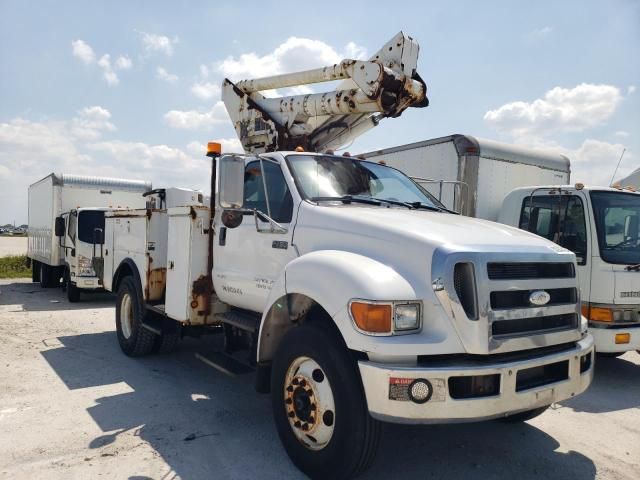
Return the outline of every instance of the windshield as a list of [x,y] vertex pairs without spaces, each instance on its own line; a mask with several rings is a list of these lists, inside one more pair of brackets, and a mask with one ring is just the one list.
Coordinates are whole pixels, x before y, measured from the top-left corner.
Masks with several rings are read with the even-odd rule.
[[432,207],[443,207],[440,203],[425,190],[399,171],[380,164],[361,160],[349,157],[327,156],[289,155],[287,159],[290,168],[302,195],[307,199],[353,196],[369,197],[384,201],[413,203],[417,202]]
[[592,191],[590,194],[593,206],[601,258],[608,263],[633,265],[640,263],[639,223],[640,213],[640,195],[629,193],[605,191]]
[[[104,211],[87,210],[89,211],[81,211],[79,215],[78,224],[78,237],[80,241],[93,244],[94,240],[94,229],[97,228],[104,230],[105,224],[104,215]],[[96,243],[100,244],[102,235],[96,237]]]

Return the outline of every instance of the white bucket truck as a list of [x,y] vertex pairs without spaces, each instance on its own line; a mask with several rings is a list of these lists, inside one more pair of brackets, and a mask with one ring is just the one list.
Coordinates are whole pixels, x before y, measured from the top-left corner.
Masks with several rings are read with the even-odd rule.
[[143,208],[146,203],[143,193],[151,189],[151,182],[53,173],[29,186],[28,192],[28,251],[27,256],[31,263],[33,282],[39,282],[43,288],[59,286],[61,278],[69,300],[78,302],[81,290],[94,290],[103,288],[94,268],[94,258],[101,258],[102,238],[105,211],[112,208]]
[[583,315],[588,319],[596,350],[604,355],[617,356],[629,351],[640,349],[640,243],[638,225],[640,217],[640,194],[628,189],[591,186],[580,184],[570,185],[570,166],[568,157],[551,152],[529,149],[464,135],[453,135],[363,154],[367,159],[384,162],[413,177],[451,208],[464,214],[517,227],[544,237],[576,253]]
[[[291,459],[303,472],[315,478],[347,478],[364,470],[373,461],[380,434],[380,422],[421,423],[462,422],[501,418],[525,420],[543,412],[550,404],[579,395],[593,379],[593,340],[581,322],[575,254],[551,242],[520,230],[448,213],[439,202],[397,169],[349,157],[322,152],[345,143],[386,116],[399,116],[406,107],[426,105],[425,86],[415,71],[419,46],[410,38],[399,33],[368,62],[347,61],[323,69],[223,85],[223,98],[248,155],[218,155],[219,147],[211,143],[213,193],[208,205],[194,194],[167,188],[150,195],[150,209],[108,212],[105,225],[104,286],[117,293],[116,322],[118,341],[125,355],[136,356],[173,348],[180,336],[223,330],[226,351],[200,355],[203,360],[226,372],[255,369],[257,391],[271,394],[274,418],[280,438]],[[347,78],[335,92],[266,100],[258,91],[335,79]],[[548,289],[562,293],[551,302],[546,299]],[[248,366],[240,363],[240,349],[248,353]]]

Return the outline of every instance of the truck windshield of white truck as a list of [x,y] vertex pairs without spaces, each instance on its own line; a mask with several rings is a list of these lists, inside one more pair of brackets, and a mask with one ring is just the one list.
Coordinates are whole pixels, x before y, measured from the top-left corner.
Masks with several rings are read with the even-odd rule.
[[639,230],[640,208],[640,195],[629,194],[622,192],[600,191],[592,191],[590,193],[593,206],[599,246],[602,259],[609,263],[617,264],[636,265],[640,264],[640,247]]
[[308,155],[288,155],[287,162],[303,197],[312,201],[341,201],[345,203],[363,203],[375,205],[396,205],[412,208],[422,208],[430,210],[447,210],[433,196],[398,170],[379,164],[348,157]]

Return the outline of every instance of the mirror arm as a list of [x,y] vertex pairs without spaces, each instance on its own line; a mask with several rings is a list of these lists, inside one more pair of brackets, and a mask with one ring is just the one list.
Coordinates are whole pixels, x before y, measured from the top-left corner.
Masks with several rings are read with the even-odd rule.
[[[253,211],[256,229],[259,233],[287,233],[288,229],[274,220],[270,217],[262,212],[255,209]],[[258,223],[258,216],[262,220],[270,224],[269,230],[261,229]]]

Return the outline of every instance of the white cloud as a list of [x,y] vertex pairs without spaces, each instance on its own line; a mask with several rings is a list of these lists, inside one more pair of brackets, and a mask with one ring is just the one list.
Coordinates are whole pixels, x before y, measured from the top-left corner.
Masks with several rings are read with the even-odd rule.
[[105,54],[100,58],[98,62],[98,66],[102,69],[104,78],[109,85],[116,85],[119,83],[119,79],[117,75],[114,71],[111,65],[110,54]]
[[484,121],[491,126],[502,132],[508,133],[515,137],[522,137],[560,131],[581,131],[601,124],[613,114],[622,98],[619,88],[609,85],[597,85],[583,83],[571,89],[556,87],[546,92],[543,98],[537,99],[532,102],[518,101],[508,103],[494,110],[488,111],[484,117]]
[[614,132],[614,135],[620,137],[627,137],[629,136],[629,132],[622,130]]
[[197,97],[203,100],[210,100],[214,98],[219,98],[221,90],[220,86],[216,83],[206,82],[196,82],[191,88],[192,93]]
[[169,73],[165,68],[161,67],[157,67],[156,72],[156,76],[160,79],[169,83],[174,83],[178,80],[178,76],[174,74]]
[[218,100],[211,109],[205,111],[193,110],[184,111],[178,110],[171,110],[164,115],[165,122],[172,128],[194,130],[206,128],[219,123],[228,122],[228,117],[223,103]]
[[[602,186],[608,185],[615,170],[616,166],[624,148],[624,145],[617,143],[614,144],[593,139],[586,139],[578,149],[565,151],[571,161],[572,177],[572,182],[581,182],[589,184]],[[631,172],[631,168],[623,164],[633,165],[634,156],[628,149],[625,155],[624,160],[616,174],[616,178],[621,178]]]
[[147,53],[154,53],[156,52],[164,54],[168,56],[172,56],[174,52],[174,47],[178,42],[177,36],[172,39],[166,36],[152,33],[141,32],[143,45]]
[[346,58],[355,58],[359,59],[366,58],[366,50],[352,42],[348,43],[342,52],[338,52],[332,47],[322,41],[296,37],[291,37],[268,54],[261,56],[254,52],[243,54],[238,57],[229,56],[224,60],[216,64],[216,69],[225,76],[233,80],[240,80],[246,78],[254,78],[326,66],[339,62]]
[[[119,83],[118,75],[115,73],[114,68],[118,70],[127,70],[131,69],[133,64],[131,60],[128,56],[122,55],[119,56],[112,65],[110,54],[104,54],[97,61],[97,65],[102,71],[103,76],[108,85],[113,86]],[[96,55],[91,46],[82,40],[79,39],[72,41],[72,54],[86,65],[96,63]]]
[[96,140],[101,133],[115,130],[110,113],[102,107],[94,106],[80,110],[75,118],[68,121],[52,121],[36,122],[20,118],[0,123],[0,179],[4,180],[0,189],[0,223],[16,220],[19,224],[27,222],[27,186],[52,172],[58,172],[124,178],[151,179],[156,186],[181,186],[206,190],[209,183],[208,174],[209,163],[201,151],[196,155],[178,148],[161,144],[154,145],[141,142],[126,142],[114,140]]
[[544,26],[544,27],[533,29],[529,34],[529,38],[532,40],[541,40],[548,37],[552,34],[553,30],[553,28],[549,26]]
[[71,124],[70,133],[74,136],[81,139],[93,140],[98,138],[106,131],[115,131],[116,127],[110,122],[111,114],[107,109],[99,106],[93,106],[84,108],[78,112],[78,116],[72,119]]
[[77,57],[84,63],[88,65],[94,62],[96,57],[94,52],[91,46],[82,40],[78,39],[71,42],[72,46],[72,50],[73,56]]
[[128,70],[132,68],[132,63],[131,59],[127,56],[121,56],[123,55],[119,56],[115,62],[115,68],[121,70]]
[[632,94],[636,91],[636,87],[635,85],[631,85],[627,87],[627,93],[628,95]]

